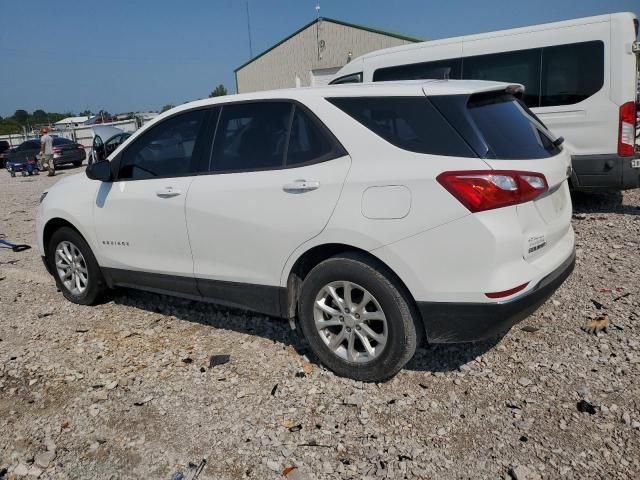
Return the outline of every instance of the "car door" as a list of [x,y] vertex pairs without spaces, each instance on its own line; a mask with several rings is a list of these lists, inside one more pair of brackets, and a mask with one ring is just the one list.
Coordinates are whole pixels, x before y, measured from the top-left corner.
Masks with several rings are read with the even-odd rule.
[[202,170],[202,153],[207,142],[206,124],[210,111],[205,109],[195,109],[173,115],[144,132],[113,160],[112,168],[115,172],[115,181],[102,184],[98,191],[94,211],[94,221],[103,266],[116,284],[144,286],[151,289],[197,295],[193,273],[193,264],[185,221],[185,201],[189,187],[195,175]]
[[194,271],[200,292],[205,296],[227,303],[279,315],[278,295],[281,273],[286,260],[298,246],[320,233],[327,223],[337,202],[351,162],[350,158],[329,130],[309,111],[300,105],[281,100],[223,105],[216,130],[211,163],[211,174],[200,176],[192,183],[187,200],[187,221],[194,261]]

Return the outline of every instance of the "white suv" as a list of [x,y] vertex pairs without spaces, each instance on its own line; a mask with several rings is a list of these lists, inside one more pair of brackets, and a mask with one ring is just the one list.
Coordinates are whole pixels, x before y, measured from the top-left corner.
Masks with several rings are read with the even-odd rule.
[[264,92],[193,102],[167,112],[129,138],[106,160],[90,165],[86,173],[62,180],[43,194],[37,218],[39,250],[66,299],[79,304],[93,304],[108,287],[124,286],[245,308],[275,316],[297,319],[304,335],[319,360],[338,374],[370,382],[393,376],[410,359],[423,335],[430,342],[461,342],[479,340],[500,333],[538,308],[569,275],[574,265],[574,239],[567,177],[571,174],[570,157],[531,112],[514,95],[520,86],[478,81],[421,81]]

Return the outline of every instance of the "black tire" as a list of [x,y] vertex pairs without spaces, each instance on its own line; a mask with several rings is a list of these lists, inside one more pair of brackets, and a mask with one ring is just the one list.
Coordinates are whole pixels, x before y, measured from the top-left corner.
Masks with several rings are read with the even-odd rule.
[[81,161],[77,162],[73,162],[73,166],[75,167],[79,167],[81,166],[83,162]]
[[[84,305],[92,305],[97,303],[102,297],[107,289],[106,283],[99,266],[89,246],[80,234],[75,230],[69,227],[62,227],[53,233],[49,242],[46,253],[47,261],[49,265],[57,286],[61,291],[66,299],[73,303]],[[65,241],[70,242],[78,249],[84,258],[84,262],[88,273],[88,280],[86,288],[82,293],[74,293],[66,287],[61,279],[56,266],[55,258],[57,245]]]
[[[312,269],[303,282],[298,307],[300,327],[311,349],[321,362],[338,375],[362,381],[383,381],[395,375],[414,355],[422,328],[413,303],[405,289],[385,267],[357,253],[348,253],[329,258]],[[332,351],[322,338],[315,325],[314,310],[316,298],[326,285],[342,281],[351,282],[364,288],[377,300],[386,318],[387,326],[387,340],[380,353],[365,363],[359,363],[342,358]]]

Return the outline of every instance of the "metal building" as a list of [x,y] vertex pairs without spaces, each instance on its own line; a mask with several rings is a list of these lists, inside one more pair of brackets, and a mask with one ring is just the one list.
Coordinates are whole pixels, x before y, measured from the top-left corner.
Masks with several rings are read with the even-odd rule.
[[326,84],[335,73],[351,59],[375,50],[417,42],[424,40],[403,35],[396,34],[322,17],[308,24],[270,48],[250,60],[235,70],[237,93],[302,86],[314,86]]

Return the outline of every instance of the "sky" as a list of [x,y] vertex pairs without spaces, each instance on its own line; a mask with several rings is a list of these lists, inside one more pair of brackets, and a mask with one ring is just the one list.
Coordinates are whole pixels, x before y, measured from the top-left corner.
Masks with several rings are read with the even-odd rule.
[[[252,47],[254,56],[281,40],[315,18],[316,0],[121,0],[0,0],[0,116],[11,116],[16,109],[70,112],[107,110],[112,113],[158,110],[165,104],[177,104],[205,97],[221,82],[231,94],[235,92],[234,70],[250,58],[246,3],[249,7]],[[436,39],[620,11],[631,11],[640,17],[640,0],[481,0],[320,0],[321,16],[427,39]]]

